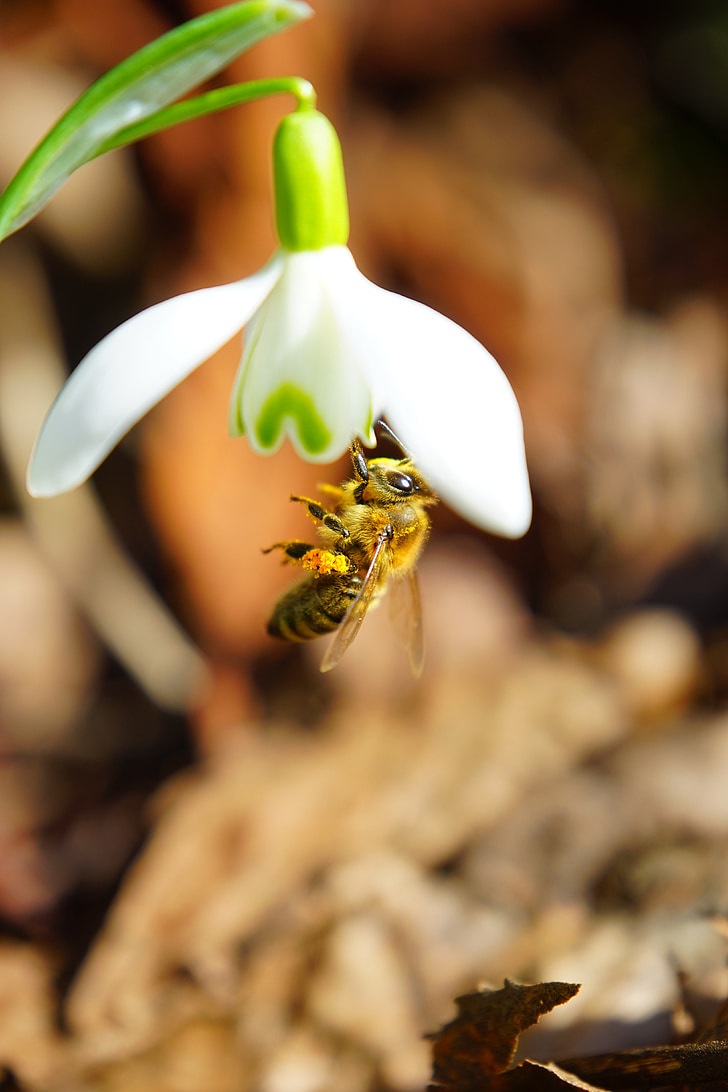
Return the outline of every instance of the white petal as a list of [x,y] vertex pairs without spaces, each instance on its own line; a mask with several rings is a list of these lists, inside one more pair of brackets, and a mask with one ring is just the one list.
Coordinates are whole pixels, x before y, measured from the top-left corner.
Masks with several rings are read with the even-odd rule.
[[89,477],[126,432],[161,398],[238,332],[273,288],[282,267],[282,256],[277,253],[259,273],[238,282],[183,294],[145,310],[116,329],[91,350],[74,371],[51,408],[36,443],[28,474],[28,490],[35,496],[50,496],[73,488]]
[[346,247],[331,247],[320,250],[287,254],[281,278],[246,330],[245,350],[231,405],[231,432],[245,432],[253,449],[264,454],[276,450],[288,434],[298,454],[309,461],[330,462],[345,452],[356,433],[368,440],[371,436],[373,407],[371,393],[355,342],[350,337],[338,309],[341,281],[356,268]]
[[433,487],[447,503],[474,524],[514,539],[525,533],[530,524],[532,508],[520,413],[513,391],[494,358],[473,337],[455,323],[422,304],[381,289],[360,275],[359,306],[366,316],[367,330],[360,330],[360,338],[366,341],[373,384],[382,394],[387,418]]

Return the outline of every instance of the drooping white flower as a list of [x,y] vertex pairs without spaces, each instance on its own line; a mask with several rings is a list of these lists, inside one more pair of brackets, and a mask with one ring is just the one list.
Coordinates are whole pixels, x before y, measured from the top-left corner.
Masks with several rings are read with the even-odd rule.
[[174,386],[245,326],[244,352],[232,394],[229,425],[233,435],[245,434],[254,451],[271,454],[288,436],[299,454],[308,461],[329,462],[341,456],[356,435],[370,446],[374,443],[373,423],[384,414],[440,497],[476,525],[514,538],[524,533],[530,523],[531,503],[520,413],[511,387],[493,357],[461,327],[424,305],[377,287],[359,272],[347,247],[348,215],[338,139],[328,120],[313,110],[300,110],[283,119],[274,150],[277,224],[281,247],[258,273],[238,282],[183,294],[143,311],[103,339],[74,371],[51,409],[37,441],[28,476],[28,489],[36,496],[50,496],[72,488],[86,479],[132,426]]

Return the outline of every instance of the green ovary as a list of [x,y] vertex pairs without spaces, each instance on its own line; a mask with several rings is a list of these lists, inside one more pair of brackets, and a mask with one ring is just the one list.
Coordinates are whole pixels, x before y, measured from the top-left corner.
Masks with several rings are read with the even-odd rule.
[[331,441],[331,433],[317,412],[311,396],[291,384],[285,384],[269,397],[262,409],[256,424],[256,434],[261,447],[272,448],[280,434],[282,426],[286,418],[295,419],[301,441],[306,451],[312,455],[320,454]]

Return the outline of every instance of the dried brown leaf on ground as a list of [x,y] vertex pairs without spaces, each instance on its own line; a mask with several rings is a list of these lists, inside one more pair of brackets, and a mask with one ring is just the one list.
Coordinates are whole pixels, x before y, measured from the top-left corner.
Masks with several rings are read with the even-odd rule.
[[709,1022],[707,1026],[699,1037],[698,1042],[705,1043],[712,1041],[717,1041],[728,1042],[728,1000],[726,1000],[718,1009]]
[[39,946],[5,940],[0,945],[0,1073],[4,1067],[10,1069],[27,1090],[46,1089],[63,1079],[69,1064],[65,1041],[56,1026],[57,1002],[54,981],[58,969],[56,960]]
[[451,1092],[466,1092],[488,1086],[491,1079],[508,1068],[516,1051],[519,1035],[557,1005],[564,1004],[579,991],[579,985],[556,982],[522,986],[506,980],[501,990],[485,989],[456,998],[457,1017],[437,1032],[428,1034],[433,1043],[433,1067],[432,1086]]
[[699,542],[709,541],[724,528],[728,509],[728,491],[725,474],[728,433],[724,395],[728,357],[728,328],[722,308],[706,298],[686,300],[664,319],[630,314],[616,319],[603,335],[592,369],[586,425],[585,448],[588,489],[588,520],[603,542],[592,564],[612,581],[631,579],[632,587],[621,587],[621,595],[638,593],[655,573]]
[[[579,755],[619,738],[623,730],[620,710],[600,688],[599,677],[568,661],[562,665],[529,652],[504,677],[467,691],[460,684],[458,706],[453,706],[453,694],[432,694],[429,705],[398,721],[382,722],[375,713],[351,707],[331,733],[315,740],[262,739],[238,755],[228,755],[188,786],[163,816],[151,845],[139,863],[75,989],[70,1010],[75,1024],[91,1045],[102,1034],[123,1050],[153,1034],[160,1002],[153,1001],[176,966],[186,966],[212,995],[228,1001],[234,994],[238,977],[235,954],[241,944],[255,943],[266,921],[280,913],[297,891],[303,899],[314,878],[371,855],[373,864],[384,847],[411,860],[419,870],[459,852],[464,840],[525,798],[548,772],[567,767]],[[337,898],[328,897],[329,912],[338,917]],[[548,681],[547,716],[540,698]]]
[[545,1065],[525,1060],[510,1069],[521,1032],[536,1024],[541,1015],[570,1000],[580,989],[576,985],[554,982],[527,986],[515,985],[507,980],[502,990],[483,990],[456,998],[458,1016],[439,1031],[428,1035],[433,1042],[433,1073],[430,1087],[448,1092],[519,1092],[523,1089],[537,1092],[570,1087],[631,1092],[676,1087],[688,1090],[715,1089],[728,1074],[728,1044],[724,1038],[698,1043],[619,1052],[612,1054],[563,1060]]
[[519,1066],[502,1074],[493,1080],[491,1087],[498,1092],[565,1092],[572,1087],[585,1092],[605,1092],[602,1088],[582,1080],[554,1063],[543,1064],[525,1060]]
[[659,1047],[652,1049],[621,1052],[606,1056],[571,1059],[561,1063],[562,1067],[610,1092],[637,1092],[675,1088],[697,1092],[702,1089],[712,1092],[724,1087],[728,1068],[728,1042]]
[[[633,1021],[636,1037],[656,1011],[676,998],[675,953],[705,993],[722,989],[711,969],[722,961],[722,941],[705,922],[700,930],[655,873],[630,875],[631,890],[659,915],[667,906],[670,926],[648,917],[642,928],[614,914],[606,894],[595,908],[591,904],[640,834],[648,864],[665,824],[688,823],[707,848],[684,858],[692,870],[677,894],[689,900],[721,887],[720,840],[727,826],[720,799],[726,724],[722,718],[668,732],[665,718],[641,737],[615,677],[591,663],[592,651],[564,641],[547,648],[525,625],[517,604],[502,592],[498,567],[480,562],[477,555],[435,551],[424,587],[435,620],[460,601],[461,627],[436,626],[430,637],[435,673],[392,714],[401,671],[375,689],[365,684],[379,672],[379,641],[364,642],[337,685],[325,732],[296,737],[285,724],[248,736],[248,742],[170,786],[159,806],[154,830],[74,984],[68,1003],[74,1070],[89,1088],[116,1087],[167,1066],[187,1028],[215,1025],[231,1051],[228,1070],[243,1087],[284,1088],[292,1073],[316,1073],[317,1088],[366,1090],[377,1079],[394,1089],[410,1089],[427,1080],[427,1058],[421,1032],[445,1016],[450,998],[479,979],[570,962],[566,973],[539,977],[586,980],[582,994],[549,1020],[577,1005],[574,1019],[527,1045],[530,1057],[564,1057],[593,1024],[595,1053],[612,1021]],[[700,793],[675,797],[676,771],[687,784],[700,782]],[[481,584],[481,598],[470,596],[468,575]],[[492,649],[485,667],[476,649]]]

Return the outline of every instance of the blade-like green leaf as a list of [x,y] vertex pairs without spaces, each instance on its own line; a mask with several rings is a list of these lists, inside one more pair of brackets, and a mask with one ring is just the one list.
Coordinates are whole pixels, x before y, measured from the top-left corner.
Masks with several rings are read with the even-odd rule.
[[58,122],[22,166],[0,198],[0,240],[20,228],[37,213],[75,170],[93,158],[116,133],[154,114],[221,70],[238,55],[267,36],[310,16],[313,12],[303,0],[243,0],[193,20],[153,41],[103,76],[86,91]]

